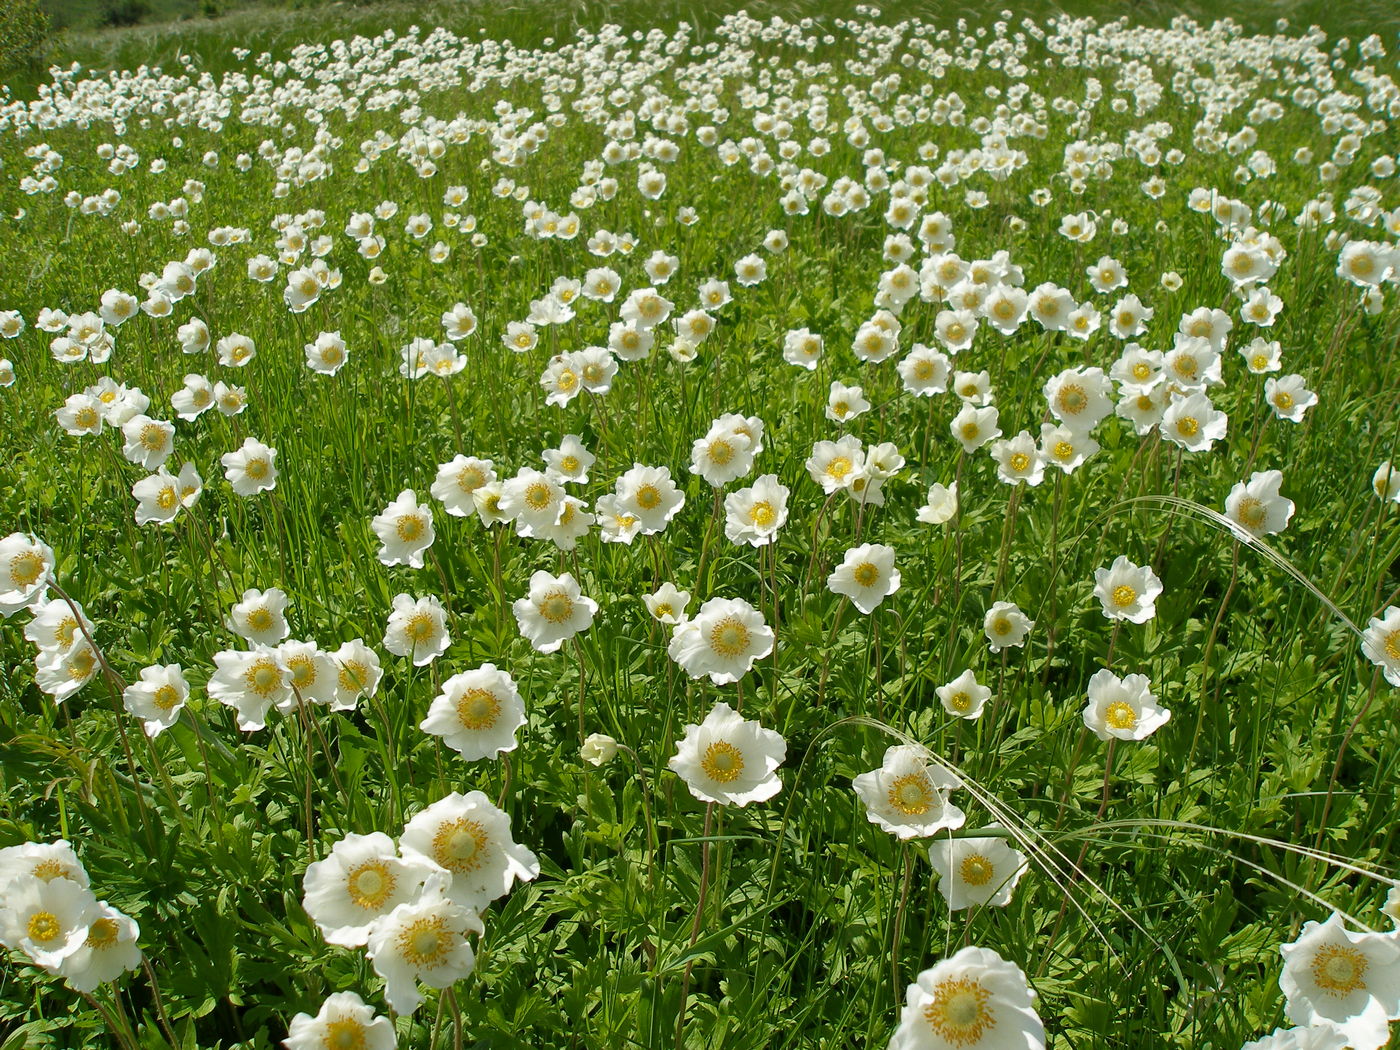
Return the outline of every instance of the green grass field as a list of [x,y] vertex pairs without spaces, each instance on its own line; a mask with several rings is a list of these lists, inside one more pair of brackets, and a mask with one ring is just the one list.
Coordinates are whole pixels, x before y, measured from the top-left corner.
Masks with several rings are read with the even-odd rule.
[[[222,16],[96,32],[70,10],[55,83],[15,81],[0,120],[0,654],[0,1047],[692,1047],[1169,1047],[1229,1050],[1295,1025],[1257,1048],[1383,1047],[1400,1010],[1398,865],[1400,509],[1380,467],[1400,460],[1396,17],[1386,5],[1250,5],[1213,29],[1153,4],[1022,11],[762,5],[520,4],[236,9]],[[372,886],[342,872],[336,915],[363,914],[359,940],[308,889],[375,833],[389,837]],[[665,623],[643,602],[666,582],[689,594],[688,624]],[[396,595],[439,602],[446,638],[427,620],[395,612]],[[473,500],[459,456],[490,460],[495,479]],[[706,721],[723,701],[774,737]],[[1035,621],[1021,640],[989,610],[1001,601]],[[354,993],[378,1015],[321,1012],[334,993]],[[969,946],[994,951],[1012,970],[966,970]],[[1121,555],[1148,575],[1096,581]],[[809,371],[790,332],[823,337]],[[967,703],[966,670],[990,693],[979,713]],[[1281,497],[1243,483],[1280,471]],[[412,908],[437,908],[426,942]]]

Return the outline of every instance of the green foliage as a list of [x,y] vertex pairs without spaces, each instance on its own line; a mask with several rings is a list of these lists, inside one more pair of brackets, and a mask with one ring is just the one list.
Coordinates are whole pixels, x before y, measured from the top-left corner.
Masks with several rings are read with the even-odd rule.
[[0,0],[0,78],[18,72],[33,72],[44,65],[51,44],[49,19],[38,0]]

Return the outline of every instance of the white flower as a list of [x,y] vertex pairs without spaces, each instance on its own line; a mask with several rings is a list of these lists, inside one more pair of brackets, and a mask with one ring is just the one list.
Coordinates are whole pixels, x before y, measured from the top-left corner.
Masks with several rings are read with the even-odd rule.
[[1110,567],[1096,569],[1094,575],[1095,581],[1094,594],[1101,602],[1103,615],[1110,620],[1125,620],[1139,625],[1155,617],[1155,600],[1162,592],[1161,581],[1149,566],[1136,566],[1125,556],[1119,555]]
[[[1014,888],[1028,869],[1027,857],[1012,847],[1001,836],[960,838],[939,838],[930,845],[929,854],[932,867],[939,877],[938,888],[951,911],[977,907],[1003,907],[1009,904]],[[993,823],[987,829],[1000,829],[1001,825]]]
[[863,414],[871,408],[871,404],[863,395],[863,389],[859,386],[847,386],[837,381],[832,381],[830,388],[825,416],[830,420],[842,423],[847,422]]
[[1026,635],[1034,625],[1034,621],[1028,619],[1014,603],[998,601],[984,615],[984,631],[989,642],[991,652],[996,653],[1007,647],[1022,646]]
[[309,865],[303,877],[303,906],[320,929],[328,943],[345,947],[358,947],[366,944],[375,923],[398,906],[416,898],[425,881],[438,869],[421,859],[400,859],[392,838],[376,831],[370,834],[348,834],[334,845],[326,857]]
[[42,691],[52,696],[55,702],[61,702],[77,692],[95,676],[99,666],[98,654],[85,638],[78,638],[67,651],[40,651],[35,658],[35,684]]
[[348,359],[345,343],[339,331],[319,333],[314,342],[305,344],[304,349],[307,367],[313,371],[326,375],[335,375]]
[[1245,541],[1281,532],[1287,525],[1295,509],[1293,502],[1281,496],[1282,473],[1277,470],[1253,472],[1249,481],[1236,483],[1226,499],[1226,515],[1238,537]]
[[507,893],[515,880],[530,881],[537,877],[541,868],[534,852],[512,840],[510,817],[478,790],[466,794],[452,793],[420,811],[406,826],[399,842],[405,859],[423,859],[450,876],[445,895],[453,901],[479,910]]
[[667,765],[682,778],[693,796],[703,802],[742,806],[772,798],[782,787],[776,771],[786,758],[786,743],[777,732],[763,728],[757,720],[745,720],[725,702],[718,702],[701,724],[687,724],[683,739],[677,742],[677,751]]
[[476,512],[473,494],[476,490],[496,479],[492,461],[458,454],[450,461],[439,466],[429,494],[441,501],[449,514],[458,517],[467,517]]
[[1161,433],[1164,438],[1188,452],[1209,451],[1215,441],[1225,438],[1228,421],[1226,414],[1216,410],[1207,396],[1198,390],[1183,396],[1175,396],[1165,411],[1160,424]]
[[98,901],[95,916],[88,925],[86,937],[77,951],[63,959],[56,972],[63,977],[70,988],[89,994],[100,984],[111,982],[124,973],[140,967],[143,956],[137,942],[139,928],[133,919],[103,901]]
[[1043,391],[1051,413],[1064,425],[1080,433],[1087,433],[1112,412],[1111,381],[1099,367],[1066,369],[1046,382]]
[[714,685],[722,685],[736,682],[751,669],[755,661],[771,654],[774,643],[774,633],[765,623],[761,613],[744,600],[717,598],[708,599],[701,607],[696,617],[676,625],[668,649],[669,656],[693,679],[707,674]]
[[992,693],[990,689],[979,684],[972,670],[967,668],[956,678],[935,690],[944,708],[949,714],[966,719],[973,720],[979,717]]
[[388,1018],[380,1016],[354,992],[339,992],[328,996],[315,1017],[300,1011],[289,1022],[288,1035],[282,1044],[288,1050],[337,1050],[343,1047],[358,1050],[394,1050],[397,1042],[393,1027]]
[[0,848],[0,887],[18,880],[38,879],[46,881],[58,878],[67,879],[82,887],[90,886],[89,877],[68,840],[60,839],[50,843],[28,842]]
[[586,483],[589,479],[589,470],[597,458],[585,448],[579,436],[574,434],[566,434],[561,440],[558,448],[544,451],[543,455],[547,468],[546,473],[559,484],[578,483]]
[[1393,686],[1400,687],[1400,607],[1388,605],[1382,616],[1370,618],[1362,639],[1362,652],[1369,660],[1380,668],[1386,680]]
[[126,687],[123,693],[123,705],[134,716],[143,720],[143,727],[147,737],[153,737],[174,725],[189,695],[189,688],[179,664],[147,666],[141,670],[139,680]]
[[1069,427],[1043,423],[1041,429],[1040,446],[1041,454],[1046,464],[1056,466],[1066,474],[1071,474],[1089,458],[1100,450],[1100,444],[1087,433],[1076,431]]
[[916,513],[916,520],[926,524],[943,524],[951,520],[957,512],[958,500],[958,485],[955,480],[949,487],[936,483],[929,488],[924,506],[920,507]]
[[450,643],[445,612],[439,600],[431,595],[415,599],[405,593],[395,595],[383,642],[384,648],[394,655],[409,657],[416,666],[424,666],[443,653]]
[[595,601],[581,593],[578,583],[572,573],[566,572],[557,577],[541,569],[532,574],[527,596],[516,600],[512,606],[521,635],[528,639],[538,652],[553,653],[567,640],[591,626],[599,607]]
[[1022,970],[992,950],[969,946],[919,974],[914,984],[909,984],[900,1022],[889,1045],[889,1050],[1045,1050],[1044,1027],[1033,1007],[1035,997]]
[[1002,432],[998,425],[999,412],[995,406],[978,407],[971,404],[964,404],[962,408],[949,424],[952,435],[961,445],[964,451],[970,454],[988,442],[1001,436]]
[[755,453],[750,437],[736,431],[722,421],[716,421],[704,437],[695,440],[692,446],[691,472],[699,475],[716,489],[748,473],[752,467]]
[[11,881],[5,888],[5,906],[0,912],[0,946],[23,952],[34,964],[54,972],[68,958],[80,950],[86,942],[91,924],[101,916],[96,899],[88,888],[64,877],[46,879],[29,877]]
[[991,453],[997,464],[997,475],[1002,482],[1011,485],[1024,483],[1031,487],[1038,486],[1043,481],[1045,462],[1034,439],[1028,431],[1022,430],[1014,438],[999,440],[992,445]]
[[30,607],[32,618],[24,627],[23,636],[43,652],[68,653],[83,637],[83,627],[89,635],[94,631],[93,624],[76,602],[71,605],[66,599],[38,599]]
[[469,933],[481,934],[485,930],[475,909],[454,903],[445,896],[439,883],[433,883],[414,899],[399,905],[374,926],[368,944],[368,955],[375,970],[385,981],[385,997],[396,1014],[412,1015],[424,998],[416,986],[419,980],[432,987],[446,988],[470,974],[475,967],[475,957],[467,938]]
[[778,531],[786,522],[788,517],[787,500],[790,492],[774,474],[765,474],[756,479],[753,486],[735,491],[725,497],[725,533],[730,542],[760,547],[774,542]]
[[335,699],[338,674],[338,669],[328,654],[321,651],[314,641],[288,640],[277,647],[277,658],[286,672],[288,683],[293,692],[293,700],[282,706],[284,713],[291,711],[296,702],[330,705]]
[[690,592],[677,590],[674,583],[667,582],[662,584],[653,594],[645,595],[642,600],[646,604],[647,610],[657,621],[671,626],[685,622],[686,616],[685,607],[690,604]]
[[530,538],[541,538],[545,530],[558,523],[563,511],[564,489],[542,471],[526,468],[502,484],[498,508],[501,514],[513,521],[518,535]]
[[598,733],[591,733],[585,740],[580,749],[580,756],[583,760],[596,767],[600,767],[612,760],[619,748],[618,742],[609,735]]
[[1240,1050],[1345,1050],[1350,1045],[1338,1029],[1326,1024],[1312,1026],[1275,1029],[1270,1035],[1244,1044]]
[[12,616],[49,593],[49,581],[53,579],[53,548],[36,536],[26,532],[12,532],[0,541],[0,614]]
[[167,523],[173,520],[182,508],[179,479],[161,466],[155,473],[134,483],[131,490],[133,497],[138,501],[134,516],[136,524]]
[[476,669],[456,674],[444,681],[419,728],[440,738],[469,761],[498,755],[516,749],[515,732],[526,722],[525,707],[512,677],[489,662]]
[[277,651],[261,644],[255,644],[250,651],[221,651],[214,655],[216,670],[205,688],[211,698],[235,709],[239,729],[247,733],[265,728],[267,711],[274,706],[284,709],[294,702],[289,677],[279,659]]
[[[644,535],[653,535],[661,532],[686,503],[684,493],[675,485],[668,467],[655,467],[634,463],[632,467],[615,481],[615,513],[633,518],[636,531]],[[600,516],[605,512],[601,499],[599,505]]]
[[828,577],[827,586],[834,593],[849,597],[862,613],[869,614],[888,596],[899,590],[901,576],[895,565],[895,552],[892,547],[881,544],[865,544],[848,550],[842,563]]
[[1135,741],[1145,739],[1170,720],[1170,711],[1157,706],[1157,697],[1151,693],[1148,677],[1140,674],[1129,674],[1121,679],[1108,669],[1100,669],[1091,677],[1088,688],[1088,702],[1083,713],[1084,725],[1104,741],[1112,738]]
[[836,441],[818,441],[813,445],[812,452],[804,464],[810,475],[829,496],[849,487],[851,482],[863,474],[865,463],[865,456],[860,440],[852,435],[845,435]]
[[422,568],[424,564],[423,552],[433,543],[435,536],[430,507],[419,504],[414,490],[404,490],[381,513],[372,519],[371,526],[381,543],[378,558],[386,566],[407,565],[413,568]]
[[243,593],[241,600],[232,607],[228,626],[235,633],[249,642],[266,645],[275,645],[289,636],[290,629],[284,616],[289,597],[279,588],[270,588],[264,592],[251,587]]
[[361,696],[375,697],[383,672],[378,654],[359,638],[344,643],[328,656],[334,665],[336,673],[331,705],[332,711],[353,710]]
[[785,362],[811,371],[815,369],[823,351],[823,337],[804,328],[787,331],[784,337],[783,350],[783,358]]
[[1302,422],[1306,410],[1316,404],[1318,400],[1317,395],[1308,389],[1302,376],[1294,374],[1275,378],[1270,378],[1265,381],[1265,396],[1276,416],[1294,423]]
[[1329,1025],[1338,1030],[1355,1050],[1379,1050],[1390,1042],[1390,1021],[1400,1018],[1400,942],[1393,934],[1353,933],[1344,927],[1341,916],[1335,913],[1323,923],[1307,922],[1296,941],[1282,946],[1283,968],[1279,981],[1287,1017],[1299,1025]]
[[1372,489],[1379,499],[1400,503],[1400,468],[1393,467],[1391,462],[1388,460],[1381,463],[1372,478]]
[[246,497],[275,488],[278,472],[274,462],[278,451],[249,436],[238,450],[223,455],[220,460],[225,469],[225,476],[236,494]]
[[946,392],[951,365],[948,356],[936,349],[916,343],[897,366],[904,389],[908,392],[921,397],[928,397]]
[[960,780],[919,745],[895,745],[886,750],[880,768],[857,775],[853,780],[853,788],[865,807],[868,820],[902,840],[933,835],[938,831],[962,827],[966,815],[947,800],[947,793],[962,786]]
[[123,455],[129,461],[151,471],[158,469],[173,452],[174,425],[166,421],[156,420],[142,414],[136,414],[121,426],[124,440]]

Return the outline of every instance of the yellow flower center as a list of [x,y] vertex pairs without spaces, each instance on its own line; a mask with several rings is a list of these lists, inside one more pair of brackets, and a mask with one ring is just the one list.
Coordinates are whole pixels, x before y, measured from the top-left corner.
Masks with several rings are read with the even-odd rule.
[[470,872],[481,866],[489,839],[486,829],[480,824],[465,817],[443,822],[434,836],[432,843],[433,859],[442,866],[455,873],[461,874]]
[[726,465],[734,456],[735,450],[733,445],[728,441],[723,439],[717,439],[709,443],[707,450],[707,455],[712,462],[719,465]]
[[658,489],[653,485],[643,485],[638,491],[635,500],[638,506],[644,510],[652,510],[661,504],[662,498]]
[[67,869],[59,860],[47,859],[35,864],[31,872],[33,876],[46,882],[59,877],[67,877],[68,873]]
[[566,392],[573,390],[576,386],[578,382],[578,376],[571,370],[564,370],[559,376],[556,383],[557,389],[561,391]]
[[343,1016],[329,1022],[326,1026],[322,1044],[323,1050],[363,1050],[367,1045],[365,1037],[365,1026],[352,1017]]
[[1120,700],[1109,704],[1105,712],[1105,722],[1112,730],[1132,730],[1137,725],[1138,715],[1129,703]]
[[379,911],[395,889],[396,877],[383,860],[372,859],[354,868],[349,874],[347,881],[347,890],[350,900],[356,907],[369,911]]
[[1253,497],[1245,497],[1239,505],[1237,513],[1238,520],[1249,529],[1258,529],[1264,524],[1266,517],[1266,509],[1261,501]]
[[22,552],[12,559],[10,565],[10,578],[15,587],[22,589],[33,586],[39,579],[44,569],[44,561],[39,553],[31,550]]
[[1199,422],[1195,417],[1187,416],[1183,416],[1178,420],[1176,425],[1179,434],[1185,437],[1193,437],[1199,432]]
[[547,507],[552,499],[549,487],[541,482],[535,482],[527,487],[524,498],[528,507],[535,511],[540,511]]
[[1197,374],[1198,368],[1197,362],[1194,357],[1184,354],[1176,357],[1173,362],[1173,369],[1177,374],[1188,378],[1193,377]]
[[998,636],[1008,635],[1011,631],[1011,622],[1005,617],[997,617],[992,624],[993,633]]
[[247,688],[260,697],[267,697],[282,684],[282,672],[273,659],[269,657],[259,657],[244,675],[244,681]]
[[880,575],[878,567],[870,562],[863,562],[853,570],[853,580],[861,587],[866,588],[873,586],[878,580]]
[[978,980],[960,977],[943,980],[935,988],[932,1001],[925,1006],[923,1016],[933,1033],[947,1043],[959,1047],[973,1046],[981,1041],[984,1034],[996,1025],[996,1018],[988,1006],[992,994]]
[[458,719],[462,726],[471,731],[480,731],[494,727],[501,710],[501,703],[494,693],[488,689],[474,688],[469,690],[457,701],[456,710]]
[[364,689],[369,677],[368,667],[358,661],[348,660],[338,669],[337,681],[339,686],[343,691],[353,694],[358,694]]
[[1077,384],[1071,383],[1061,387],[1056,398],[1057,407],[1063,412],[1072,415],[1077,415],[1088,407],[1089,399],[1083,388]]
[[1274,404],[1280,411],[1287,412],[1295,405],[1294,399],[1290,394],[1285,391],[1277,391],[1274,397]]
[[159,491],[156,497],[155,501],[158,507],[163,510],[169,510],[175,507],[179,501],[179,494],[173,486],[166,486]]
[[1132,367],[1132,374],[1134,378],[1140,381],[1144,380],[1150,377],[1151,373],[1151,367],[1145,362],[1140,361]]
[[742,752],[732,744],[726,741],[715,741],[708,746],[701,760],[702,769],[709,778],[720,783],[730,783],[741,775],[745,764]]
[[1116,586],[1111,594],[1111,598],[1114,605],[1120,608],[1130,606],[1137,598],[1137,593],[1135,589],[1127,584]]
[[99,415],[96,409],[89,406],[81,409],[75,414],[74,421],[77,427],[84,429],[91,429],[97,426],[99,419]]
[[431,638],[435,629],[433,618],[429,613],[419,612],[410,618],[405,627],[405,634],[415,645],[425,642]]
[[410,966],[417,969],[430,969],[440,963],[453,947],[453,935],[445,926],[444,920],[436,915],[419,919],[408,925],[399,932],[398,941],[399,953]]
[[837,456],[831,460],[826,469],[826,474],[831,477],[837,480],[844,479],[851,471],[853,467],[852,461],[847,456]]
[[850,411],[850,407],[848,402],[844,400],[839,400],[832,405],[833,414],[839,417],[845,417]]
[[1015,310],[1014,306],[1010,300],[1002,299],[997,302],[993,307],[993,312],[999,319],[1008,320],[1014,316]]
[[273,625],[273,617],[271,611],[265,607],[260,607],[251,611],[247,616],[247,625],[254,630],[260,632],[268,630]]
[[972,853],[962,859],[959,866],[959,875],[962,881],[970,886],[979,887],[989,884],[995,873],[995,868],[992,862],[984,855],[980,853]]
[[970,420],[962,424],[960,428],[960,433],[963,439],[969,441],[976,440],[980,433],[980,427],[978,423]]
[[1056,442],[1052,449],[1052,454],[1058,459],[1064,461],[1070,460],[1074,457],[1075,451],[1074,445],[1067,441],[1061,440]]
[[918,816],[927,813],[936,799],[936,792],[927,775],[921,772],[915,772],[901,776],[892,782],[887,792],[887,803],[894,809],[907,816]]
[[913,369],[913,375],[916,380],[923,381],[930,380],[934,374],[934,367],[932,362],[925,359],[921,359],[916,362]]
[[180,701],[180,693],[174,686],[167,684],[158,688],[153,695],[152,700],[154,706],[163,711],[171,711]]
[[299,691],[304,691],[315,683],[317,676],[314,662],[309,655],[297,655],[290,658],[286,661],[287,670],[291,673],[291,685]]
[[154,423],[143,425],[140,434],[139,441],[141,446],[152,452],[158,451],[164,448],[166,443],[166,433],[163,428]]
[[1384,650],[1390,659],[1396,661],[1400,661],[1400,630],[1388,632],[1383,643]]
[[1331,997],[1342,998],[1357,990],[1366,988],[1365,976],[1368,966],[1368,959],[1361,951],[1347,945],[1327,944],[1320,947],[1313,958],[1311,966],[1314,982],[1323,993]]
[[595,363],[590,363],[585,365],[582,371],[583,378],[587,382],[595,383],[601,381],[603,377],[603,368],[599,365]]
[[457,483],[462,491],[469,494],[486,483],[485,475],[480,468],[473,466],[466,466],[457,474]]
[[564,591],[553,591],[546,595],[539,603],[539,613],[543,618],[551,623],[558,624],[567,621],[572,615],[574,602]]
[[1265,354],[1255,354],[1250,359],[1250,367],[1256,371],[1262,371],[1267,367],[1269,359]]
[[566,455],[560,459],[560,468],[563,473],[572,475],[580,469],[580,462],[578,458],[572,455]]
[[400,540],[407,543],[417,540],[424,533],[424,520],[417,514],[405,514],[398,517],[395,523],[396,532]]
[[750,523],[763,528],[771,526],[776,519],[776,512],[769,501],[757,501],[750,507],[748,515]]
[[1016,452],[1009,458],[1009,465],[1012,471],[1019,473],[1024,472],[1030,467],[1030,459],[1028,455],[1021,452]]
[[59,920],[52,912],[41,911],[33,914],[29,919],[27,925],[27,932],[31,941],[41,945],[45,945],[59,937],[62,930]]
[[99,950],[109,949],[116,944],[120,930],[116,921],[109,917],[104,916],[96,920],[90,925],[87,936],[86,944],[90,949]]
[[255,480],[261,480],[267,476],[269,472],[269,464],[267,460],[262,458],[255,458],[248,461],[244,469],[246,476]]
[[721,657],[732,658],[738,656],[747,650],[750,642],[750,634],[748,628],[735,617],[726,617],[714,625],[710,631],[709,640],[711,648]]

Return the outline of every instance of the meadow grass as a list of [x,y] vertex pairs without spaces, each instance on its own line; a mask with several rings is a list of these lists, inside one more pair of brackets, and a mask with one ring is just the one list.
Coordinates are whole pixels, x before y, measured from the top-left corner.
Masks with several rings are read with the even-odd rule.
[[[449,792],[479,790],[502,807],[541,870],[484,910],[473,975],[395,1022],[399,1046],[844,1047],[888,1042],[911,979],[967,944],[994,948],[1029,976],[1053,1046],[1231,1048],[1285,1023],[1278,947],[1333,909],[1377,929],[1394,866],[1400,750],[1391,685],[1360,653],[1361,632],[1400,592],[1396,505],[1372,491],[1377,465],[1400,457],[1394,281],[1373,312],[1337,273],[1337,232],[1393,243],[1394,178],[1371,163],[1397,151],[1392,128],[1371,128],[1334,182],[1318,179],[1339,133],[1284,95],[1280,120],[1246,116],[1275,85],[1243,73],[1245,105],[1220,117],[1224,135],[1252,124],[1277,173],[1240,179],[1244,156],[1192,142],[1202,107],[1172,90],[1172,57],[1194,34],[1159,39],[1144,52],[1165,92],[1150,114],[1111,111],[1121,68],[1066,68],[1031,40],[1026,76],[1048,133],[1009,138],[1026,162],[1003,181],[978,171],[929,190],[923,211],[946,213],[963,260],[1008,251],[1028,290],[1052,280],[1105,311],[1105,327],[1084,341],[1027,322],[1011,337],[984,325],[953,367],[988,372],[1006,436],[1047,419],[1043,384],[1063,369],[1115,362],[1107,311],[1128,291],[1156,310],[1139,343],[1163,351],[1190,310],[1222,307],[1235,319],[1212,400],[1230,424],[1214,451],[1193,453],[1111,416],[1094,431],[1102,449],[1071,475],[1052,468],[1038,487],[1004,485],[986,448],[965,454],[949,431],[959,396],[912,397],[890,361],[866,365],[850,349],[885,270],[888,192],[839,217],[819,205],[839,177],[867,178],[839,85],[904,77],[861,102],[888,109],[899,91],[960,94],[968,120],[872,133],[898,181],[929,141],[943,164],[1018,79],[982,63],[935,80],[878,54],[879,29],[916,14],[952,27],[953,8],[866,13],[798,2],[773,9],[834,34],[811,55],[694,4],[391,4],[306,16],[265,10],[67,41],[84,66],[202,75],[315,78],[253,61],[352,34],[421,26],[401,56],[441,24],[470,41],[511,38],[522,54],[467,64],[460,80],[352,116],[291,101],[279,122],[163,127],[161,117],[3,132],[1,305],[28,321],[1,349],[17,377],[0,395],[2,530],[41,537],[110,667],[60,704],[37,688],[25,613],[0,621],[0,843],[72,841],[99,896],[136,919],[148,968],[82,997],[14,951],[0,975],[1,1046],[270,1047],[331,992],[353,990],[385,1013],[383,986],[362,950],[331,947],[303,907],[303,872],[348,833],[388,833]],[[551,70],[574,88],[497,70],[542,63],[580,27],[672,30],[683,17],[708,41],[742,56],[719,80],[720,139],[747,137],[801,60],[831,62],[831,152],[796,161],[830,179],[805,216],[784,216],[776,176],[721,162],[694,134],[714,116],[693,111],[685,134],[636,123],[682,145],[659,200],[638,193],[636,161],[606,167],[619,192],[584,209],[574,241],[522,234],[522,200],[492,193],[502,176],[560,214],[613,133],[574,114],[508,167],[479,130],[422,178],[392,148],[358,172],[361,141],[462,112],[510,139],[603,72],[635,69],[641,43],[618,44],[611,64]],[[426,501],[438,466],[460,453],[490,458],[504,480],[570,434],[598,457],[578,495],[593,505],[633,463],[668,465],[687,502],[662,533],[617,545],[590,531],[572,552],[433,507],[436,536],[423,569],[382,565],[370,521],[404,488]],[[948,911],[923,840],[900,841],[870,822],[850,783],[907,740],[959,771],[968,832],[998,821],[1032,863],[1006,907]],[[357,636],[381,652],[384,682],[351,713],[304,703],[248,733],[205,690],[218,653],[247,647],[228,627],[230,609],[249,587],[285,590],[293,636],[330,648]],[[247,411],[178,423],[170,468],[194,462],[205,490],[171,525],[136,525],[131,488],[150,472],[123,459],[120,435],[67,436],[53,412],[104,375],[146,392],[161,420],[187,372],[247,387]],[[601,344],[655,249],[677,256],[676,276],[657,288],[684,313],[704,278],[728,279],[735,294],[690,362],[667,353],[668,328],[647,360],[623,363],[608,392],[550,406],[539,377],[552,355]],[[41,306],[77,313],[187,253],[221,225],[248,229],[168,317],[126,320],[108,362],[58,363],[34,321]],[[780,793],[745,808],[705,806],[668,767],[678,740],[723,699],[785,738]],[[694,598],[744,597],[776,632],[777,646],[735,685],[687,677],[641,599],[669,579]],[[790,488],[788,521],[769,548],[729,544],[718,492],[690,469],[692,445],[723,412],[762,419],[765,450],[729,493],[770,472]],[[446,677],[491,661],[515,678],[529,714],[513,752],[470,763],[418,727]],[[1236,237],[1187,202],[1197,187],[1242,200],[1287,254],[1267,285],[1285,304],[1269,329],[1244,324],[1219,258]],[[340,283],[298,314],[283,305],[283,280],[249,281],[246,259],[275,249],[274,217],[322,210]],[[536,570],[571,571],[600,608],[591,627],[550,655],[522,638],[511,606]],[[879,507],[824,493],[804,468],[814,442],[849,433],[904,455]],[[1100,743],[1081,720],[1091,674],[1144,673],[1172,720],[1147,740]],[[622,275],[616,303],[585,302],[520,355],[499,340],[557,281],[606,264]],[[452,646],[426,667],[386,653],[380,639],[395,594],[436,595],[447,609]],[[894,547],[903,584],[868,616],[825,585],[847,549],[869,541]],[[1282,533],[1246,542],[1220,516],[1233,484],[1272,468],[1297,510]],[[149,740],[121,697],[143,666],[181,663],[195,688],[176,725]],[[1108,622],[1093,594],[1094,571],[1121,555],[1154,569],[1164,588],[1148,623]],[[1319,401],[1297,425],[1278,418],[1237,351],[1257,334],[1281,344],[1282,372],[1301,374]],[[1181,164],[1114,159],[1106,178],[1069,176],[1063,148],[1074,139],[1114,143],[1154,120]],[[456,376],[401,377],[401,350],[414,337],[442,338],[441,314],[459,301],[479,319]],[[251,436],[277,448],[277,487],[246,499],[224,482],[221,458]],[[257,344],[245,369],[181,353],[174,330],[192,317]],[[982,615],[997,600],[1014,601],[1036,623],[1023,646],[989,651]],[[274,169],[323,127],[342,142],[325,177],[303,182]],[[934,690],[968,668],[994,693],[981,719],[951,718]],[[935,337],[939,304],[916,297],[901,311],[900,354]],[[1341,34],[1385,15],[1336,5],[1278,9]],[[387,200],[383,254],[362,259],[344,224]],[[325,330],[343,335],[349,362],[331,377],[308,370],[302,348]],[[860,384],[873,409],[841,427],[823,414],[833,380]],[[915,520],[929,486],[959,481],[959,515],[941,526]],[[783,361],[784,333],[804,326],[827,340],[814,372]],[[23,193],[40,141],[62,156],[52,193]],[[1122,262],[1128,287],[1097,295],[1084,271],[1104,254]],[[1092,74],[1106,98],[1079,127],[1048,100],[1084,97]],[[580,761],[581,730],[615,737],[624,749],[599,768]],[[635,250],[595,259],[584,244],[597,228],[633,234]],[[1336,222],[1308,229],[1292,219],[1324,191],[1335,195]],[[114,177],[98,144],[130,144],[141,166]],[[1061,219],[1088,210],[1098,217],[1091,243],[1061,236]],[[1379,191],[1375,223],[1344,212],[1356,186]],[[64,204],[111,187],[122,197],[108,216]],[[752,251],[766,259],[767,279],[743,288],[734,263]],[[189,198],[188,234],[147,209]],[[644,67],[668,98],[709,90]],[[1395,74],[1394,58],[1361,59],[1353,41],[1338,60]],[[479,243],[443,222],[445,211],[474,216]],[[1258,5],[1240,19],[1270,32],[1275,9]],[[421,241],[403,229],[420,212],[435,224]],[[787,232],[785,252],[760,247],[770,229]],[[471,196],[449,209],[442,191],[460,183]],[[1192,55],[1193,74],[1235,81]],[[1166,179],[1160,200],[1140,188],[1153,173]],[[497,100],[533,113],[510,125]],[[1162,25],[1165,7],[1130,9]]]

